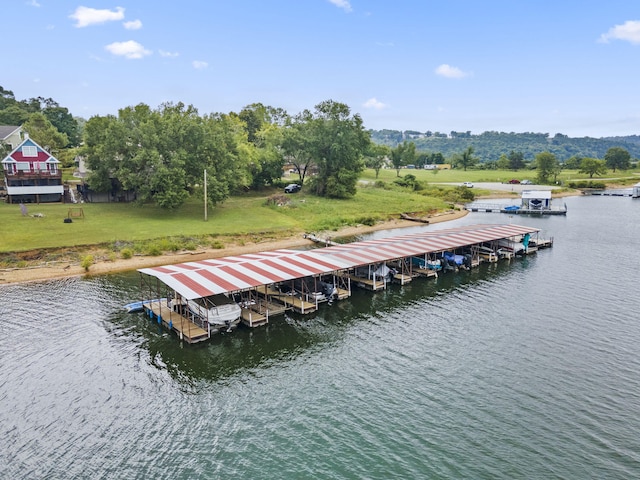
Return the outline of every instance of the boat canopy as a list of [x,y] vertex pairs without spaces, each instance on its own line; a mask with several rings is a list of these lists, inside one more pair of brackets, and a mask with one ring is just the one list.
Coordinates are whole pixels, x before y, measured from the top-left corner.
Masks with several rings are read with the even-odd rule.
[[187,300],[223,293],[236,292],[310,276],[319,276],[402,258],[439,252],[492,241],[535,233],[540,229],[519,225],[484,224],[429,231],[309,250],[294,250],[286,249],[234,256],[157,267],[138,269],[140,273],[155,277]]

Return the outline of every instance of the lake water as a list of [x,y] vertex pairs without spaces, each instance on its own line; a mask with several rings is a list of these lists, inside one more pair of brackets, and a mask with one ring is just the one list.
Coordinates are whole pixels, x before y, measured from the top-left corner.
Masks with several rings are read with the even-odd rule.
[[[221,335],[204,345],[186,346],[141,314],[124,314],[120,306],[139,297],[139,276],[134,273],[0,287],[0,478],[183,479],[203,478],[238,479],[430,479],[627,479],[640,477],[640,275],[640,200],[616,197],[567,197],[568,216],[534,217],[475,212],[458,221],[416,228],[440,228],[479,223],[517,223],[537,227],[555,239],[554,247],[524,258],[432,279],[422,279],[375,294],[356,290],[350,299],[323,306],[316,315],[276,317],[268,327]],[[374,235],[396,235],[397,230]]]

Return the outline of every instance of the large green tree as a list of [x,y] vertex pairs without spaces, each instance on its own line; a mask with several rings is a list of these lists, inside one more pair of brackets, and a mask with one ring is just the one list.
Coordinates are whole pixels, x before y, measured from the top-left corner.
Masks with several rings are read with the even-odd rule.
[[313,114],[309,120],[310,141],[309,151],[317,167],[317,174],[314,178],[314,185],[315,191],[318,195],[336,198],[347,198],[355,195],[358,178],[364,167],[363,157],[370,144],[370,135],[364,128],[362,118],[357,114],[351,115],[349,107],[345,104],[328,100],[317,105]]
[[623,148],[619,147],[613,147],[609,148],[604,157],[607,167],[611,168],[614,172],[618,169],[622,170],[626,170],[630,168],[630,161],[631,157],[628,151]]
[[391,149],[391,161],[396,171],[398,178],[400,175],[400,169],[404,166],[410,165],[415,163],[416,156],[416,152],[415,143],[406,141],[400,144],[395,148]]
[[524,157],[523,153],[519,151],[514,151],[512,150],[508,156],[509,162],[509,168],[514,171],[524,168],[525,164]]
[[367,168],[372,168],[375,172],[376,178],[378,178],[379,173],[380,169],[384,166],[386,159],[389,157],[391,149],[387,146],[378,144],[371,143],[369,148],[366,153],[365,164]]
[[593,178],[594,175],[604,175],[607,171],[606,161],[588,157],[582,159],[580,165],[579,172],[589,174],[590,178]]
[[479,160],[473,155],[474,151],[474,146],[468,146],[463,152],[462,154],[459,154],[454,157],[454,163],[458,166],[462,166],[465,172],[467,168],[473,166]]
[[23,125],[23,130],[27,132],[32,139],[48,151],[55,154],[68,145],[69,142],[66,134],[59,132],[57,128],[46,118],[44,114],[38,112],[30,115],[27,120]]
[[92,117],[85,126],[85,144],[83,153],[92,172],[88,183],[97,191],[109,191],[114,180],[118,181],[125,190],[135,190],[138,202],[154,202],[164,208],[177,208],[197,189],[202,189],[204,173],[206,168],[208,201],[214,205],[226,199],[233,190],[248,187],[251,181],[247,163],[247,156],[239,153],[251,151],[246,142],[246,131],[242,121],[235,117],[218,114],[200,117],[194,107],[180,104],[163,104],[159,109],[153,110],[144,104],[119,110],[118,117]]
[[539,184],[548,183],[551,175],[557,175],[559,167],[559,164],[554,154],[547,151],[537,154],[535,158],[537,173],[537,180]]

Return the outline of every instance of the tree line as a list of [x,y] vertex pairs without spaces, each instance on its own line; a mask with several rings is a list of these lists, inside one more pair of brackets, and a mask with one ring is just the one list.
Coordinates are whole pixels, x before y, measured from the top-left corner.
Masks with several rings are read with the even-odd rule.
[[[110,192],[115,187],[135,192],[138,202],[153,202],[164,208],[178,208],[192,195],[203,193],[203,178],[206,170],[208,202],[215,206],[234,193],[281,185],[284,165],[291,165],[308,191],[321,196],[347,199],[355,194],[358,178],[365,166],[377,171],[386,167],[395,168],[398,178],[404,166],[450,163],[456,168],[538,169],[538,182],[554,181],[561,168],[575,168],[591,175],[600,175],[608,168],[625,170],[630,167],[630,153],[619,146],[610,147],[603,155],[604,159],[576,154],[565,159],[553,152],[550,141],[567,141],[564,135],[550,140],[546,134],[505,134],[486,132],[479,136],[464,131],[451,136],[434,133],[365,130],[361,116],[352,113],[346,104],[329,100],[320,103],[313,108],[291,116],[283,109],[256,103],[245,106],[240,112],[200,114],[193,105],[166,103],[154,108],[142,103],[120,109],[117,115],[95,116],[87,120],[75,117],[53,100],[40,97],[18,101],[12,92],[0,87],[0,124],[19,125],[37,142],[69,166],[78,155],[83,158],[90,170],[88,186],[98,192]],[[546,146],[529,159],[525,151],[512,149],[488,160],[479,152],[492,140],[494,150],[504,143],[505,136]],[[424,140],[455,143],[457,150],[424,150]]]
[[595,138],[588,137],[572,138],[562,134],[551,136],[546,133],[512,133],[489,131],[474,135],[469,132],[457,132],[453,131],[449,133],[388,130],[369,130],[373,142],[394,148],[406,141],[414,142],[418,152],[428,154],[439,153],[445,158],[449,158],[472,146],[480,162],[496,161],[502,154],[508,155],[511,151],[521,152],[525,161],[532,162],[538,153],[546,151],[554,154],[561,163],[573,157],[603,158],[609,148],[618,147],[626,149],[635,158],[640,158],[640,140],[639,136]]

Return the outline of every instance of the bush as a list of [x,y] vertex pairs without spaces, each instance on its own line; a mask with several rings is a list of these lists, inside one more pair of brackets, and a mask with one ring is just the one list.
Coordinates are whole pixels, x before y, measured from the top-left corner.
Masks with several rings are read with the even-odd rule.
[[355,221],[357,224],[361,224],[369,226],[372,226],[376,224],[378,220],[377,218],[372,216],[367,216],[369,217],[364,217],[356,218]]
[[81,267],[87,272],[88,272],[90,268],[94,263],[94,259],[93,255],[87,255],[82,259],[81,263]]
[[158,256],[162,255],[163,251],[159,244],[154,243],[152,244],[147,245],[146,254],[150,256]]
[[582,181],[568,182],[567,187],[575,189],[585,188],[602,189],[606,189],[606,184],[603,182],[588,180],[590,181]]
[[122,258],[124,259],[128,259],[132,258],[133,254],[133,250],[132,249],[127,247],[128,248],[123,248],[120,253]]

